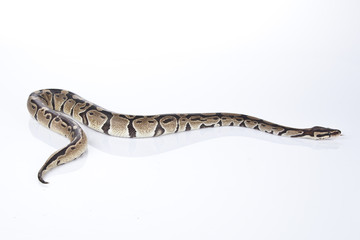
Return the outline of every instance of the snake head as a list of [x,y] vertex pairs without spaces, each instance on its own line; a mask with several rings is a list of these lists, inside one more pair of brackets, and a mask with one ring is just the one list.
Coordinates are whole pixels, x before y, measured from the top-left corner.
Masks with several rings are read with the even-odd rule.
[[317,126],[314,126],[311,130],[315,139],[325,139],[337,137],[341,135],[341,131],[337,129],[334,129]]

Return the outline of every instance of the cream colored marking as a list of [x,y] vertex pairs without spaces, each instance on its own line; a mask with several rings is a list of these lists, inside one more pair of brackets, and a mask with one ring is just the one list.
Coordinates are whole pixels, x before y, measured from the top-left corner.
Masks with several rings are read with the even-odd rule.
[[72,99],[67,100],[64,104],[63,111],[63,112],[68,115],[71,115],[71,112],[74,107],[76,103],[76,101]]
[[133,115],[125,115],[126,118],[131,119],[133,119],[137,116]]
[[150,137],[154,136],[156,127],[157,126],[157,122],[155,118],[145,116],[145,117],[140,118],[133,120],[133,126],[136,131],[136,136],[139,137]]
[[71,97],[74,99],[83,100],[81,97],[75,94]]
[[256,127],[258,123],[256,122],[258,121],[247,120],[246,119],[244,123],[247,128],[252,128]]
[[42,97],[46,100],[47,104],[48,107],[51,108],[52,108],[52,95],[51,91],[47,90],[45,90],[39,95]]
[[38,112],[37,117],[38,122],[42,124],[43,126],[48,127],[49,122],[51,121],[52,115],[49,113],[45,113],[46,109],[47,111],[48,109],[44,107],[42,108],[40,108]]
[[251,116],[247,116],[248,119],[255,121],[259,121],[261,119]]
[[[186,130],[186,126],[188,122],[189,124],[189,121],[183,114],[182,117],[179,118],[179,126],[178,131],[181,132],[185,131]],[[179,116],[181,116],[180,114]]]
[[[187,123],[188,122],[192,130],[193,129],[199,129],[201,124],[205,123],[206,119],[206,118],[198,116],[194,115],[196,116],[192,116],[188,119]],[[200,119],[201,120],[196,120],[196,119]],[[200,121],[203,120],[205,121]]]
[[282,133],[282,136],[292,137],[293,136],[297,136],[303,134],[303,131],[299,130],[290,130],[286,131],[283,135]]
[[[71,141],[71,136],[69,132],[72,132],[71,131],[71,127],[69,126],[58,117],[55,117],[53,121],[52,121],[50,125],[50,129],[70,139]],[[69,131],[68,127],[70,127],[70,131]],[[55,120],[59,119],[58,120],[58,121]]]
[[106,122],[107,120],[107,116],[104,114],[96,110],[91,110],[86,113],[86,116],[88,120],[88,125],[91,129],[92,128],[97,131],[103,132],[102,127]]
[[272,127],[270,125],[262,123],[261,122],[258,126],[260,131],[264,132],[271,133],[272,129]]
[[221,119],[223,127],[224,126],[230,126],[231,123],[233,123],[233,119],[231,117],[223,116]]
[[212,113],[203,113],[200,115],[207,116],[214,116],[216,114]]
[[27,102],[27,106],[28,110],[33,118],[34,116],[35,118],[35,115],[37,111],[37,105],[33,103],[30,101],[30,96]]
[[218,121],[219,123],[220,119],[218,116],[214,116],[210,117],[207,117],[205,122],[204,123],[203,121],[204,125],[209,126],[213,125],[215,126],[219,126]]
[[166,134],[175,133],[175,132],[177,128],[177,121],[175,117],[173,116],[165,116],[160,119],[160,126],[165,130],[164,134]]
[[240,117],[234,117],[233,120],[234,126],[240,126],[240,124],[244,122],[244,119]]
[[272,127],[272,130],[274,135],[278,135],[286,129],[279,127]]
[[129,137],[128,126],[130,122],[129,120],[123,117],[122,117],[118,114],[113,114],[113,116],[110,120],[110,128],[108,132],[110,135],[122,137]]
[[63,103],[68,99],[66,95],[63,93],[59,93],[54,95],[54,100],[55,110],[60,111],[60,109]]
[[77,121],[82,122],[82,116],[81,118],[80,113],[82,113],[86,111],[91,105],[85,102],[83,103],[77,103],[74,107],[73,112],[73,116]]

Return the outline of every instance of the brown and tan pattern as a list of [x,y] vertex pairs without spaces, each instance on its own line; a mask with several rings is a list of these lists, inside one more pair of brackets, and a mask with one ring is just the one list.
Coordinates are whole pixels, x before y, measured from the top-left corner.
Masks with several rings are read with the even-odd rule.
[[66,163],[75,159],[82,155],[86,151],[87,143],[87,139],[84,132],[76,121],[80,122],[95,130],[112,136],[133,138],[136,137],[153,137],[168,134],[210,127],[235,126],[250,128],[276,135],[297,138],[324,139],[336,137],[341,135],[340,130],[321,127],[306,128],[302,129],[287,127],[273,123],[257,118],[242,114],[228,113],[173,114],[167,114],[148,116],[118,114],[104,109],[88,101],[69,91],[58,89],[44,89],[31,93],[28,99],[27,106],[30,113],[39,123],[66,137],[71,141],[70,144],[52,154],[39,171],[38,176],[39,180],[43,183],[48,183],[43,180],[43,175],[51,169],[59,165]]

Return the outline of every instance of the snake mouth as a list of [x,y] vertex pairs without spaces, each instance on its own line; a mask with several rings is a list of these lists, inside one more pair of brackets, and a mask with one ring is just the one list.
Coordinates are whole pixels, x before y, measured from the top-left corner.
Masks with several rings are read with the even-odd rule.
[[342,135],[341,131],[339,130],[334,130],[331,134],[332,137],[338,137]]

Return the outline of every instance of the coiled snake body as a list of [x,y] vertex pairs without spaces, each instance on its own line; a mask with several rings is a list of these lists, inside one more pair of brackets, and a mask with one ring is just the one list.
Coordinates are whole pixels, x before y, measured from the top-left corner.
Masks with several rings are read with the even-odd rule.
[[107,110],[80,97],[72,92],[60,89],[44,89],[31,93],[28,99],[27,106],[30,113],[39,123],[66,137],[71,141],[68,145],[52,154],[38,172],[38,179],[43,183],[48,183],[43,180],[43,175],[51,169],[75,159],[82,155],[86,151],[87,145],[87,138],[84,132],[79,125],[74,119],[95,130],[112,136],[133,138],[136,137],[154,137],[162,135],[204,128],[226,126],[237,126],[255,129],[264,132],[276,135],[297,138],[324,139],[340,136],[341,130],[319,127],[307,128],[303,129],[287,127],[273,123],[257,118],[242,114],[228,113],[175,114],[167,114],[146,116],[118,114]]

